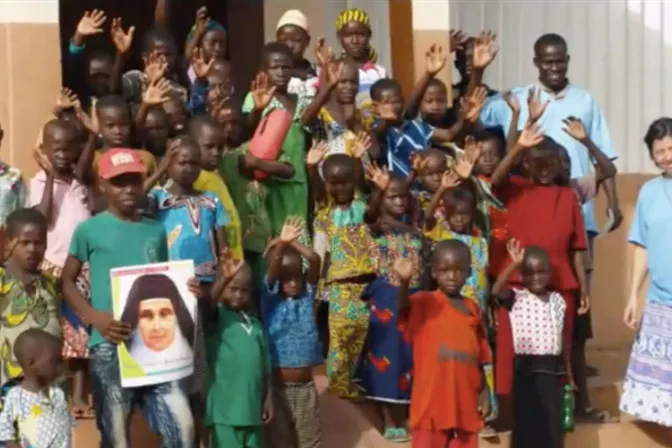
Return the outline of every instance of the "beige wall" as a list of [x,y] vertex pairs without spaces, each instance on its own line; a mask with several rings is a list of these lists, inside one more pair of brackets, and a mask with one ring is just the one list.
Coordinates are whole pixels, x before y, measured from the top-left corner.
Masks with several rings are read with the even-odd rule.
[[[413,59],[415,70],[415,79],[417,80],[424,74],[426,66],[426,53],[433,44],[435,44],[443,48],[444,52],[449,52],[449,20],[450,9],[448,0],[411,0],[412,12],[413,42]],[[451,78],[452,56],[449,56],[448,61],[445,68],[439,73],[438,78],[450,86]]]

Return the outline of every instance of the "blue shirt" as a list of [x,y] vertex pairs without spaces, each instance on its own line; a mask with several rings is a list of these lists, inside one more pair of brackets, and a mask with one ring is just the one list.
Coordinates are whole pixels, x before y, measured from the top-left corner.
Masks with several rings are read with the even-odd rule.
[[[593,172],[593,164],[586,147],[563,131],[564,125],[563,120],[570,116],[574,116],[582,121],[590,138],[601,151],[609,158],[614,161],[617,157],[611,142],[605,117],[593,97],[587,92],[580,88],[570,84],[561,92],[555,95],[542,88],[540,98],[542,103],[551,100],[537,124],[542,128],[544,134],[553,139],[567,150],[571,163],[571,178],[577,178],[587,176]],[[479,119],[483,127],[500,127],[507,136],[511,118],[511,111],[502,95],[496,95],[488,99],[481,111]],[[519,130],[523,128],[529,116],[527,105],[527,99],[530,86],[512,89],[512,95],[516,97],[521,107],[521,112],[517,126]],[[593,210],[593,202],[589,201],[583,204],[583,212],[586,230],[590,232],[598,232]]]
[[670,259],[672,252],[672,179],[666,179],[661,176],[646,182],[640,189],[636,203],[634,216],[629,232],[628,241],[643,247],[647,252],[647,263],[650,279],[647,295],[647,299],[654,303],[672,306],[672,263]]
[[323,363],[322,349],[319,340],[313,312],[313,303],[315,296],[315,286],[307,284],[301,294],[294,298],[285,298],[280,296],[280,283],[276,281],[272,288],[265,279],[261,305],[264,323],[269,342],[269,350],[273,367],[284,368],[296,368],[309,367]]
[[420,119],[405,120],[401,126],[397,127],[389,127],[381,138],[383,163],[387,166],[389,172],[406,176],[411,172],[410,159],[413,153],[426,150],[430,145],[433,130],[432,126],[428,124]]
[[187,104],[187,108],[192,116],[194,116],[207,113],[206,101],[207,95],[208,87],[207,83],[197,81],[192,84],[190,95]]
[[150,200],[155,216],[164,226],[167,236],[169,260],[194,260],[196,277],[203,281],[210,282],[214,281],[216,272],[217,254],[217,248],[215,236],[217,229],[225,226],[228,222],[228,218],[222,204],[213,193],[200,193],[199,195],[179,197],[170,193],[164,188],[154,188],[150,193]]

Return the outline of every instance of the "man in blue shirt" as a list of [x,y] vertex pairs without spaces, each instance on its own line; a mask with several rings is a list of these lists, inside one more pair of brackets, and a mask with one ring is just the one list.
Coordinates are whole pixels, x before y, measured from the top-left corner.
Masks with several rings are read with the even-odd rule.
[[[613,161],[617,156],[611,142],[605,117],[595,100],[589,93],[570,83],[567,74],[570,59],[565,39],[558,34],[543,34],[534,44],[534,63],[539,73],[539,84],[513,89],[510,94],[516,98],[521,108],[517,126],[519,130],[523,128],[529,116],[527,97],[531,88],[537,91],[540,99],[545,108],[537,123],[544,133],[562,145],[568,152],[571,163],[571,177],[576,178],[592,175],[593,165],[587,149],[565,131],[563,120],[569,117],[576,117],[582,121],[591,140]],[[577,340],[573,350],[574,375],[580,390],[577,396],[577,416],[587,417],[592,420],[604,421],[607,415],[590,407],[585,382],[585,341]],[[482,109],[479,119],[483,127],[501,127],[507,136],[511,119],[511,110],[502,96],[498,95],[489,99]],[[615,178],[611,177],[603,182],[608,204],[608,212],[613,218],[612,231],[620,226],[622,218],[615,186]],[[592,245],[592,240],[598,232],[591,200],[582,205],[585,227]],[[581,324],[577,319],[577,326],[590,326],[590,319],[579,316],[586,321]],[[586,327],[585,332],[590,333],[590,329]]]

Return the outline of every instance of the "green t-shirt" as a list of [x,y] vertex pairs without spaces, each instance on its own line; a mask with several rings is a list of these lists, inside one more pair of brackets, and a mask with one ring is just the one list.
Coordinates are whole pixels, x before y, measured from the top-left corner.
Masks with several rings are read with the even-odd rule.
[[219,165],[219,173],[225,182],[241,221],[241,228],[244,229],[243,236],[243,248],[248,251],[263,253],[269,240],[273,233],[266,205],[266,200],[268,193],[266,186],[260,182],[254,181],[241,174],[239,166],[239,159],[247,150],[247,144],[224,153],[221,158]]
[[216,321],[208,328],[206,338],[206,350],[208,358],[208,364],[212,373],[207,395],[205,425],[252,426],[262,425],[262,410],[266,377],[270,374],[271,363],[261,323],[257,318],[244,312],[231,310],[220,304],[217,309]]
[[[267,208],[274,234],[279,234],[287,216],[297,216],[307,222],[308,214],[308,178],[305,165],[306,151],[306,138],[305,131],[299,121],[301,115],[307,106],[309,100],[305,97],[299,96],[295,108],[293,120],[283,142],[277,160],[293,165],[295,175],[290,179],[269,178],[262,182],[268,187]],[[263,112],[263,117],[274,109],[285,109],[281,102],[274,97]],[[253,101],[250,93],[244,100],[242,109],[245,114],[253,110]]]
[[[168,261],[166,233],[161,223],[144,217],[139,221],[131,222],[122,220],[107,212],[103,212],[79,224],[75,230],[70,244],[69,253],[83,263],[89,263],[91,306],[98,311],[113,312],[113,307],[111,293],[110,270],[114,268]],[[105,341],[102,335],[93,328],[88,346],[92,347]]]

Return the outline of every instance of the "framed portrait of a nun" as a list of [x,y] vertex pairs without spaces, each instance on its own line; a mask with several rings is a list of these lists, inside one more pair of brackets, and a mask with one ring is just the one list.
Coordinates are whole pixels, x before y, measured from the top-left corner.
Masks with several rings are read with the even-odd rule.
[[194,277],[194,261],[188,260],[111,269],[112,298],[115,319],[129,324],[132,328],[131,336],[124,342],[118,345],[119,364],[122,387],[138,387],[178,380],[190,376],[194,368],[194,357],[193,348],[196,335],[197,301],[187,288],[187,280]]

